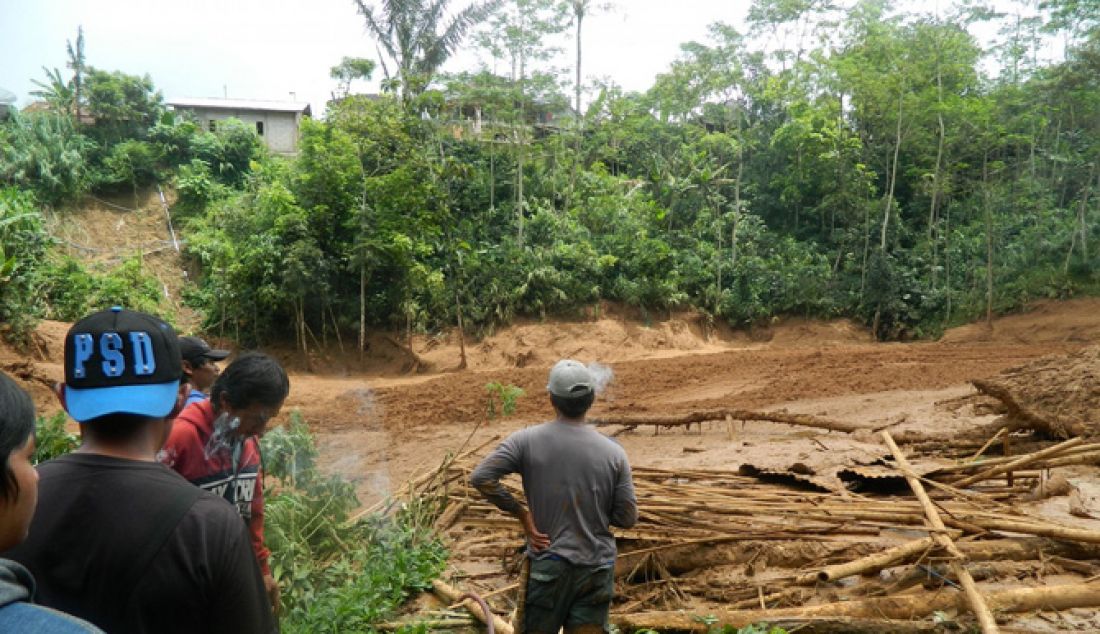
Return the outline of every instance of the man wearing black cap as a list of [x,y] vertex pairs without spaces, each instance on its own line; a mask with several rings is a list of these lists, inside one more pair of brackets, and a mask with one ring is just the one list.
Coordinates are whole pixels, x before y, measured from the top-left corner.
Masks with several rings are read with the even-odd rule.
[[207,399],[209,391],[219,375],[218,361],[224,360],[231,353],[226,350],[214,349],[203,339],[191,336],[179,337],[179,343],[184,377],[190,387],[184,406]]
[[[552,368],[547,388],[557,416],[556,420],[515,432],[478,465],[469,482],[499,508],[520,520],[527,537],[530,572],[526,587],[523,626],[526,634],[557,633],[563,626],[567,634],[607,631],[609,609],[613,590],[616,543],[609,526],[629,528],[637,521],[637,507],[629,464],[623,447],[585,424],[585,415],[595,399],[595,379],[585,366],[573,360],[561,360]],[[529,511],[500,485],[500,478],[510,473],[520,473]]]
[[113,634],[146,633],[265,633],[278,631],[257,562],[250,551],[248,531],[233,507],[220,498],[194,486],[155,459],[168,434],[180,401],[181,359],[177,335],[168,324],[152,316],[115,307],[86,317],[71,328],[65,338],[65,381],[58,394],[67,412],[82,426],[82,445],[77,451],[39,465],[39,501],[27,540],[6,555],[30,569],[37,582],[39,603],[83,618]]

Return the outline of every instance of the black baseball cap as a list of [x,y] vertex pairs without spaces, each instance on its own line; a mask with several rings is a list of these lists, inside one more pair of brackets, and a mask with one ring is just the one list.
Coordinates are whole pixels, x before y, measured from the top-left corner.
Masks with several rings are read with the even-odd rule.
[[179,343],[181,359],[191,362],[192,364],[203,359],[208,359],[216,361],[222,360],[229,356],[230,352],[228,350],[214,349],[204,340],[200,338],[191,336],[179,337]]
[[167,416],[175,406],[182,372],[178,336],[170,325],[157,317],[117,307],[91,314],[73,325],[66,336],[64,356],[66,409],[75,420],[83,422],[110,414],[131,414],[157,418]]

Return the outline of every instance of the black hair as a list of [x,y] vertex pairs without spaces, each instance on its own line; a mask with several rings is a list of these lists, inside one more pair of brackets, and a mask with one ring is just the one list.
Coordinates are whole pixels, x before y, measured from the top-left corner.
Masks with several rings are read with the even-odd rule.
[[584,416],[591,407],[595,398],[595,390],[588,390],[584,395],[565,397],[551,394],[551,401],[553,405],[564,417],[575,419]]
[[152,422],[157,422],[164,419],[128,413],[111,413],[82,422],[81,427],[84,434],[101,441],[114,442],[126,440],[135,436],[142,427]]
[[30,396],[5,373],[0,372],[0,469],[0,500],[9,501],[18,497],[19,487],[10,464],[10,455],[15,451],[25,446],[34,432],[35,424],[35,410]]
[[211,399],[215,409],[220,409],[223,394],[227,403],[234,409],[241,409],[257,404],[268,407],[275,407],[281,405],[289,393],[289,379],[284,369],[272,358],[265,354],[252,352],[241,355],[228,366],[217,378],[211,390]]

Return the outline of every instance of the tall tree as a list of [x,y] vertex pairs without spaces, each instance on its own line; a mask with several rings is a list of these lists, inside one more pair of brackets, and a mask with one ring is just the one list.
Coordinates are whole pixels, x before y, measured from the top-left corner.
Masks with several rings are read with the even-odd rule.
[[[410,99],[422,93],[436,73],[453,53],[471,28],[482,22],[500,5],[502,0],[480,0],[447,18],[446,13],[451,0],[381,0],[376,4],[361,0],[354,0],[359,13],[364,17],[367,28],[374,37],[380,49],[380,61],[385,75],[390,84],[399,87],[401,100],[407,104]],[[392,75],[385,58],[389,59],[396,65]]]
[[339,82],[338,94],[340,99],[346,98],[350,94],[352,82],[356,80],[369,80],[376,65],[374,61],[366,58],[356,58],[344,56],[340,64],[330,68],[330,77]]
[[75,44],[68,40],[66,45],[68,60],[66,66],[73,71],[72,87],[74,92],[72,107],[74,120],[79,126],[82,101],[81,95],[86,62],[84,50],[84,39],[82,26],[78,26],[78,34]]
[[[527,161],[527,147],[529,143],[527,115],[525,108],[528,97],[528,84],[532,74],[527,67],[532,61],[548,61],[561,50],[547,43],[550,38],[563,32],[568,26],[568,6],[556,0],[510,0],[489,20],[484,30],[478,34],[478,42],[496,58],[508,58],[511,63],[511,78],[518,92],[517,101],[520,105],[513,123],[511,136],[517,155],[517,165],[515,175],[515,198],[517,225],[517,240],[521,245],[524,240],[525,215],[528,206],[525,194],[525,168]],[[541,80],[554,79],[546,73],[542,73]]]

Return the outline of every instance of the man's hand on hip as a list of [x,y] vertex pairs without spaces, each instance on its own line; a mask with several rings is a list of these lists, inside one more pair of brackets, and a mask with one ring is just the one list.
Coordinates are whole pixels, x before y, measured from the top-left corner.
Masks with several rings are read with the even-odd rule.
[[549,535],[539,531],[535,525],[533,517],[529,511],[525,509],[521,512],[520,519],[529,544],[532,550],[537,551],[541,551],[549,548],[551,541]]

